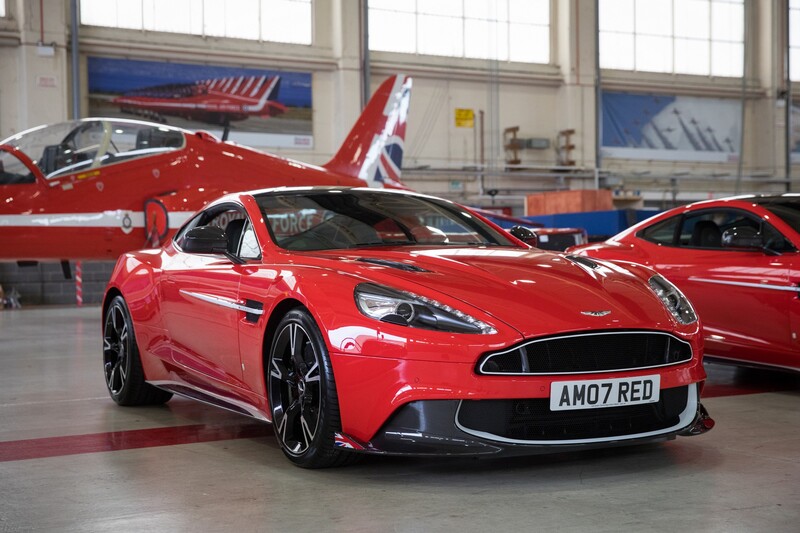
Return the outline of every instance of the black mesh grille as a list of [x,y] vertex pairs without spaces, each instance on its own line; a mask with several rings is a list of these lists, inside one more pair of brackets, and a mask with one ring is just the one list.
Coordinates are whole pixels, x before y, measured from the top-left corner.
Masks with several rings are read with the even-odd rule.
[[616,407],[562,411],[550,411],[548,399],[482,400],[462,401],[458,416],[458,422],[464,428],[514,440],[529,441],[553,441],[618,437],[668,429],[677,425],[680,420],[680,415],[686,408],[688,396],[688,386],[661,390],[659,403]]
[[538,374],[615,371],[668,365],[688,361],[692,358],[691,345],[671,335],[651,332],[611,332],[604,333],[581,334],[530,341],[510,351],[485,355],[479,362],[475,371],[480,374]]

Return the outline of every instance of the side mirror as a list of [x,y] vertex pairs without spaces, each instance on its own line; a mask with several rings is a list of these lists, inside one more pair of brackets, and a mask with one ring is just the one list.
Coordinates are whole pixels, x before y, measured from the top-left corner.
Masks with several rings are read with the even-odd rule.
[[203,226],[190,229],[183,238],[181,245],[184,251],[191,253],[214,254],[223,254],[227,252],[227,238],[223,229],[215,226]]
[[536,234],[532,231],[524,226],[516,225],[509,229],[508,232],[513,236],[529,245],[536,247],[538,246],[538,238]]
[[725,230],[722,235],[721,243],[723,247],[747,250],[758,250],[760,251],[764,249],[764,243],[762,234],[752,227],[735,227]]

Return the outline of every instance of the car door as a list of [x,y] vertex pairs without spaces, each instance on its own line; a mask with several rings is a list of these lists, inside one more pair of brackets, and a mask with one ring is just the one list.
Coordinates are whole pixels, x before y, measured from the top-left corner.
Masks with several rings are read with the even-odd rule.
[[785,360],[775,362],[777,365],[796,369],[800,368],[800,252],[795,252],[787,257],[787,263],[789,270],[790,283],[797,289],[792,298],[790,304],[790,323],[792,344],[791,349],[786,355]]
[[725,208],[700,210],[685,214],[678,228],[673,246],[661,246],[654,267],[679,286],[694,305],[704,325],[707,354],[723,356],[772,364],[782,357],[777,353],[791,351],[793,342],[790,327],[790,307],[798,297],[789,275],[793,254],[767,253],[761,250],[736,249],[723,246],[722,235],[727,229],[747,227],[771,236],[777,247],[790,246],[772,226],[749,212],[738,209]]
[[243,386],[254,395],[264,397],[266,393],[263,374],[260,369],[263,363],[265,343],[269,343],[270,339],[264,339],[265,320],[264,311],[272,308],[272,300],[278,296],[276,285],[282,278],[280,270],[265,264],[260,241],[269,239],[266,229],[262,225],[260,234],[249,219],[245,224],[235,254],[244,262],[234,267],[241,275],[239,290],[240,301],[249,310],[239,318],[239,342],[241,362],[243,371]]
[[175,252],[164,265],[162,286],[164,323],[170,339],[173,361],[189,374],[184,377],[205,380],[210,379],[231,389],[241,387],[242,371],[239,354],[238,328],[240,319],[243,315],[238,295],[241,272],[234,261],[222,254],[200,254],[183,252],[180,248],[181,237],[187,230],[204,225],[208,225],[241,230],[246,215],[239,205],[232,204],[214,207],[193,219],[175,239]]

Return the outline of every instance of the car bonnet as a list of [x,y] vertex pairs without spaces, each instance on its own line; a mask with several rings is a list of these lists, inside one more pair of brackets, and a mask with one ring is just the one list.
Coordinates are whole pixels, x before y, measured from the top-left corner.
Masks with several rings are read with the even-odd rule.
[[[675,322],[646,282],[646,276],[612,263],[538,251],[503,247],[482,247],[478,248],[460,248],[365,250],[343,254],[341,250],[334,252],[340,269],[343,261],[358,269],[362,276],[373,277],[373,281],[434,299],[447,300],[454,298],[486,313],[514,328],[526,337],[569,331],[624,328],[674,330]],[[463,306],[462,311],[469,313],[469,309]]]

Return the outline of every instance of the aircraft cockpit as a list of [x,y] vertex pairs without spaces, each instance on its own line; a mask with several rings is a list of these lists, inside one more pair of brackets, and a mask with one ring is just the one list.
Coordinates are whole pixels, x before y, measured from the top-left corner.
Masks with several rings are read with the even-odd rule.
[[46,180],[115,163],[181,149],[185,146],[184,132],[178,129],[142,122],[119,119],[85,119],[78,121],[72,121],[34,128],[8,138],[0,143],[6,147],[0,154],[0,185],[9,185],[21,183],[35,183],[35,177],[13,153],[14,148],[18,149],[38,167]]

